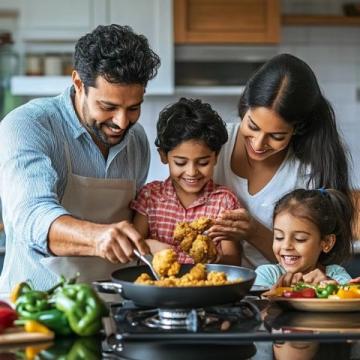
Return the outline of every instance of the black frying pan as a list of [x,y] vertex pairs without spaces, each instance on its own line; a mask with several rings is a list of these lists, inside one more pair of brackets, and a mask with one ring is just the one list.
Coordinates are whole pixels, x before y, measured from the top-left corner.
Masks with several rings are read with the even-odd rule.
[[[256,275],[253,270],[242,267],[218,264],[206,264],[207,271],[218,271],[225,272],[229,280],[233,280],[241,278],[242,282],[227,285],[196,287],[162,287],[147,285],[135,284],[134,282],[141,273],[147,273],[153,278],[151,272],[147,266],[139,266],[120,269],[112,273],[111,277],[115,287],[122,297],[133,301],[136,305],[149,307],[164,308],[189,308],[210,306],[234,302],[241,299],[244,295],[248,293],[255,279]],[[181,270],[181,275],[188,272],[193,265],[182,265]]]

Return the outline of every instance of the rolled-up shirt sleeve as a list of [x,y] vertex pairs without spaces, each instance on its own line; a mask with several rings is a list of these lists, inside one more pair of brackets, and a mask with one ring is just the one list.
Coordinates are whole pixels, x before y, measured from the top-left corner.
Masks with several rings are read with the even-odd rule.
[[[52,129],[47,129],[41,126],[35,127],[26,122],[32,116],[20,109],[12,114],[13,119],[21,117],[23,121],[14,121],[10,118],[0,128],[0,140],[1,144],[0,155],[0,193],[4,210],[3,216],[10,219],[11,230],[18,241],[44,254],[49,254],[47,239],[50,226],[55,219],[68,213],[60,204],[57,191],[59,177],[53,166],[51,158],[47,155],[54,151],[52,142],[53,136],[48,132]],[[26,132],[26,137],[22,136]]]

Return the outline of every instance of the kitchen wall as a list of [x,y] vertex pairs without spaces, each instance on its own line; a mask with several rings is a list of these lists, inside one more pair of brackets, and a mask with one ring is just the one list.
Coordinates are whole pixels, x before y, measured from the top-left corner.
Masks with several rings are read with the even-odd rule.
[[[270,50],[278,53],[287,52],[302,58],[312,67],[317,76],[322,89],[325,95],[334,107],[338,122],[339,128],[350,150],[353,160],[352,180],[355,186],[360,188],[360,143],[359,139],[360,129],[360,27],[341,27],[305,26],[301,27],[285,26],[282,30],[282,39],[281,44]],[[148,180],[163,178],[167,175],[167,168],[161,164],[153,143],[155,138],[155,125],[158,113],[166,104],[176,101],[182,94],[176,94],[175,96],[147,97],[143,109],[141,120],[146,129],[152,148],[152,161]],[[239,95],[204,95],[192,94],[191,97],[198,97],[210,103],[223,117],[226,122],[238,121],[236,109]],[[260,49],[253,47],[256,51]]]

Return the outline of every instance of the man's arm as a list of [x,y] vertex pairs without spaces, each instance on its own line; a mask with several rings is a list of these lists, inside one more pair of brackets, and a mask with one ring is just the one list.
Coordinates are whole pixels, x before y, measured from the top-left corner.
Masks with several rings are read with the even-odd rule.
[[135,247],[143,254],[149,253],[149,249],[142,237],[136,230],[133,225],[126,221],[122,221],[114,224],[98,224],[87,221],[79,220],[67,214],[56,219],[50,226],[48,238],[48,245],[51,252],[56,255],[61,256],[98,256],[108,260],[114,263],[120,262],[125,263],[129,261],[133,258],[133,248]]

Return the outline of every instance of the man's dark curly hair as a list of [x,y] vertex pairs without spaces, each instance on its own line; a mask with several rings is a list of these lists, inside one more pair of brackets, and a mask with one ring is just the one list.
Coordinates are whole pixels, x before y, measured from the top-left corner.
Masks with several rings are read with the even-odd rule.
[[86,89],[90,86],[94,87],[97,77],[100,76],[111,83],[118,84],[139,84],[146,86],[148,81],[155,77],[160,64],[160,59],[157,54],[150,49],[147,39],[142,35],[135,34],[129,26],[122,26],[114,24],[106,26],[99,25],[96,29],[80,38],[75,46],[74,61],[74,68],[78,73]]
[[157,137],[155,141],[155,145],[166,154],[184,141],[193,140],[203,141],[212,151],[219,152],[223,144],[227,141],[228,137],[227,130],[224,122],[215,110],[214,111],[208,103],[203,103],[202,100],[181,98],[179,101],[168,106],[160,112],[159,118],[157,124]]

